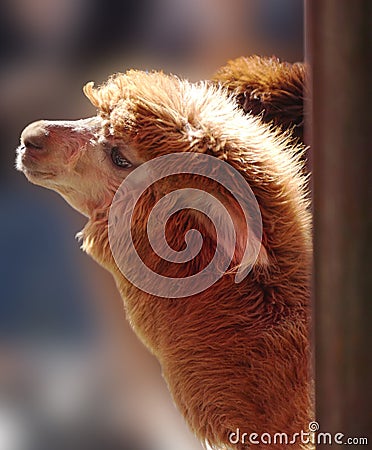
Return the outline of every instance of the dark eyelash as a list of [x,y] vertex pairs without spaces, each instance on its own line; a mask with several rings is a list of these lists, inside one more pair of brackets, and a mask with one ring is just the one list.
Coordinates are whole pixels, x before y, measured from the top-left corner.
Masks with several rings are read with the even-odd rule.
[[119,147],[116,146],[111,148],[111,159],[114,165],[120,168],[131,168],[132,164],[125,158],[123,156],[120,151]]

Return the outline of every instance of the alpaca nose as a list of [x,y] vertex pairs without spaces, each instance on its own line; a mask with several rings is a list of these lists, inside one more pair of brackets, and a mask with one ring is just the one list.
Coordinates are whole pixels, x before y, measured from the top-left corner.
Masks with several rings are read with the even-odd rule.
[[40,151],[45,150],[47,138],[48,138],[49,132],[46,127],[46,122],[41,120],[30,124],[23,131],[21,135],[21,141],[27,150],[31,150]]

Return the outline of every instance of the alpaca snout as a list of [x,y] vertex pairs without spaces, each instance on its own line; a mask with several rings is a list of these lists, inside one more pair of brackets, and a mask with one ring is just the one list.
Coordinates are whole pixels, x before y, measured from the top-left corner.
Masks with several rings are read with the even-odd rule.
[[33,177],[33,178],[42,176],[44,180],[47,177],[56,179],[56,175],[66,174],[74,168],[77,162],[89,144],[95,137],[102,126],[102,119],[96,116],[85,119],[81,119],[74,121],[59,121],[39,120],[28,125],[21,134],[21,142],[17,150],[16,168],[24,172],[28,178]]
[[17,149],[16,168],[24,173],[29,180],[33,182],[39,179],[44,179],[53,177],[56,171],[52,160],[55,159],[54,152],[51,151],[53,146],[47,121],[41,120],[40,121],[34,122],[28,125],[21,134],[21,144]]
[[21,142],[22,144],[28,152],[39,152],[47,150],[47,144],[49,133],[46,126],[46,122],[42,120],[35,122],[28,125],[23,131],[21,135]]

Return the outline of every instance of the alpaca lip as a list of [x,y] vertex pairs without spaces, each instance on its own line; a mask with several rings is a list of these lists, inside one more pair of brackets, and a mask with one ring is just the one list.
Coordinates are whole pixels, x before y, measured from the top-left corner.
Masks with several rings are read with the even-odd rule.
[[27,177],[38,178],[53,178],[53,173],[41,170],[39,169],[40,163],[40,158],[42,150],[32,147],[27,147],[23,144],[18,147],[16,152],[17,154],[16,166],[18,170],[22,171]]
[[22,169],[21,169],[26,176],[27,178],[31,178],[36,179],[34,178],[45,179],[50,179],[54,177],[54,174],[50,172],[45,172],[31,169],[25,166],[23,166]]

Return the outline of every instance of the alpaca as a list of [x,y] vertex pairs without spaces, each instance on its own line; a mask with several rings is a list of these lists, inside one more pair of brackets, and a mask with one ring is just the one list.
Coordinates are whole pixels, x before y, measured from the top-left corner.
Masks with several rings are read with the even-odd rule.
[[215,83],[219,83],[235,95],[239,104],[245,112],[260,116],[264,122],[279,126],[284,130],[290,130],[295,138],[303,142],[304,136],[304,97],[306,97],[306,83],[307,75],[306,66],[302,63],[294,63],[280,62],[276,57],[266,58],[253,56],[249,57],[241,57],[230,61],[218,70],[212,79]]
[[[158,359],[173,399],[191,429],[203,444],[215,449],[247,449],[253,432],[257,449],[267,448],[268,434],[287,433],[289,438],[307,428],[312,416],[309,329],[309,277],[311,261],[311,223],[307,194],[307,180],[304,174],[300,148],[289,135],[274,130],[250,114],[244,114],[223,88],[206,83],[192,83],[164,73],[129,70],[126,74],[116,74],[97,89],[92,82],[85,85],[84,92],[98,110],[97,116],[75,121],[37,121],[24,129],[18,150],[17,166],[31,182],[56,191],[89,220],[81,233],[82,248],[113,275],[124,302],[127,317],[138,336]],[[163,201],[166,206],[169,195],[188,187],[187,195],[177,199],[180,205],[168,216],[164,230],[169,251],[182,254],[189,249],[194,258],[178,262],[165,261],[150,246],[148,233],[152,210]],[[127,261],[130,271],[133,245],[152,272],[173,280],[170,295],[162,295],[142,289],[129,280],[136,269],[124,276],[120,266]],[[221,275],[211,286],[188,295],[177,295],[177,289],[183,278],[194,276],[206,267],[220,244],[222,249],[210,272]],[[236,172],[228,181],[237,186],[234,193],[207,175],[198,176],[198,157],[210,158]],[[169,163],[172,175],[147,182],[147,189],[139,193],[130,217],[127,210],[134,194],[130,188],[118,189],[131,178],[133,189],[163,167],[148,166],[163,159]],[[238,185],[239,176],[249,186],[258,204],[261,217],[262,233],[244,217],[246,194]],[[235,242],[229,239],[225,215],[208,203],[215,197],[230,217],[237,238]],[[196,253],[189,234],[192,230],[200,232],[204,240]],[[190,173],[183,169],[177,172],[178,158],[183,155],[189,158]],[[252,241],[258,250],[253,257],[243,251]],[[236,272],[248,265],[250,270],[237,283]],[[227,269],[220,272],[228,250],[232,255]],[[109,238],[113,229],[120,234],[114,246]],[[270,449],[282,448],[284,443],[271,441]],[[131,234],[120,235],[121,226],[129,226]],[[217,218],[212,224],[207,215],[214,211]],[[213,165],[204,166],[201,170],[217,171]],[[119,207],[119,214],[112,216],[113,204]],[[306,447],[298,441],[292,448]],[[207,214],[200,211],[205,201]],[[256,441],[264,434],[266,440]]]

